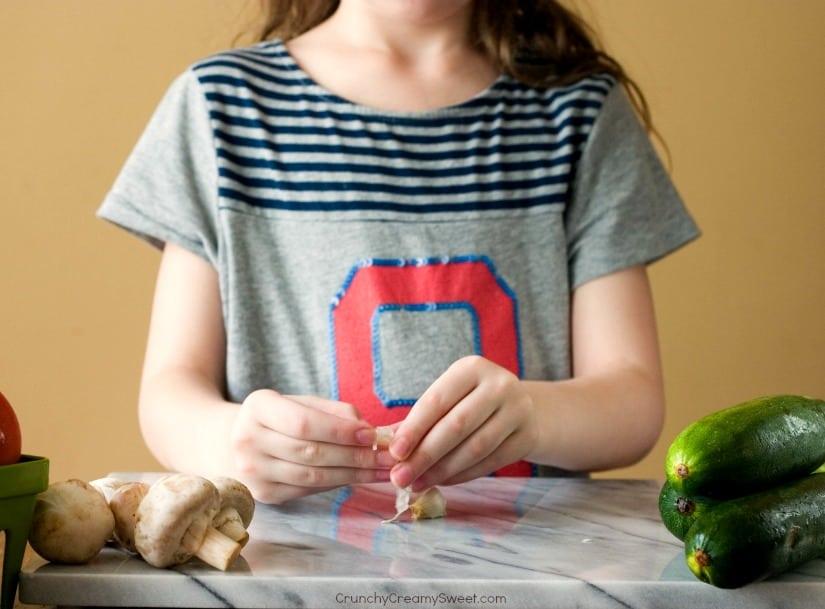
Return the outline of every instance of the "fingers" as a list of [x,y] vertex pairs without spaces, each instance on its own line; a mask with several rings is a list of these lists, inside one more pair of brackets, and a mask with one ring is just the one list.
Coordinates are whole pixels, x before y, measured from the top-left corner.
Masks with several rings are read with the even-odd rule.
[[[395,485],[403,488],[409,485],[425,472],[436,475],[441,469],[454,474],[453,468],[465,466],[483,459],[496,449],[507,431],[499,428],[499,422],[491,420],[487,407],[477,393],[472,393],[461,400],[441,418],[437,420],[418,443],[408,457],[393,468],[391,478]],[[420,433],[420,428],[413,428],[415,433]],[[398,457],[398,453],[393,453],[393,457]],[[391,444],[391,451],[395,446]]]
[[398,462],[385,450],[373,450],[372,445],[366,446],[350,446],[309,439],[292,437],[268,430],[261,439],[261,445],[265,447],[278,447],[272,452],[281,460],[289,463],[317,468],[355,468],[359,469],[388,468]]
[[351,405],[311,396],[284,396],[270,390],[261,390],[253,393],[244,401],[244,407],[251,409],[254,417],[263,427],[274,430],[287,437],[353,446],[371,446],[375,436],[373,428],[354,414],[355,410]]
[[242,406],[233,434],[233,449],[238,469],[260,484],[260,496],[276,502],[343,485],[390,480],[397,486],[420,490],[428,486],[457,483],[483,475],[522,458],[533,449],[538,433],[533,402],[518,377],[483,357],[472,356],[460,359],[427,389],[402,423],[398,424],[388,450],[373,450],[376,432],[351,405],[317,397],[285,396],[266,390],[251,394]]
[[256,493],[256,498],[267,503],[279,503],[295,498],[353,484],[363,484],[388,481],[389,477],[388,470],[372,470],[334,467],[326,468],[308,467],[279,460],[268,460],[254,473]]
[[485,359],[471,357],[462,359],[453,364],[424,392],[395,433],[389,448],[392,455],[400,461],[406,461],[414,470],[423,471],[454,448],[483,424],[491,414],[489,400],[484,401],[478,389],[482,379]]
[[450,418],[446,422],[458,435],[458,440],[479,425],[478,420],[484,416],[480,413],[472,415],[456,411],[456,406],[478,386],[478,374],[471,365],[467,365],[464,360],[459,360],[428,388],[410,411],[406,418],[396,430],[389,447],[391,454],[400,461],[407,459],[422,440],[449,412]]
[[243,478],[249,480],[259,499],[278,503],[296,497],[349,484],[389,480],[389,467],[396,463],[386,450],[374,451],[375,431],[369,424],[361,420],[353,406],[320,398],[284,396],[273,391],[263,390],[251,394],[241,406],[230,440],[236,467]]
[[287,399],[304,405],[333,415],[358,421],[363,421],[363,418],[359,410],[349,403],[331,400],[315,396],[310,395],[306,396],[283,396]]
[[[464,443],[468,449],[464,451],[464,445],[449,453],[416,479],[413,484],[413,489],[417,491],[438,485],[448,485],[461,483],[493,472],[522,458],[525,453],[525,448],[531,441],[528,430],[518,429],[507,435],[501,443],[495,444],[496,440],[492,439],[489,443],[471,438]],[[471,447],[473,443],[488,448],[482,453]]]
[[391,454],[401,462],[391,470],[391,480],[396,486],[405,487],[412,484],[414,491],[433,485],[463,481],[486,474],[523,457],[535,441],[536,433],[532,401],[523,389],[517,376],[483,358],[471,357],[457,361],[425,392],[398,429],[390,447]]
[[[247,483],[257,500],[269,503],[281,503],[288,500],[346,485],[389,481],[389,470],[379,458],[375,469],[356,467],[328,466],[320,466],[288,461],[259,451],[236,454],[236,466],[241,478],[251,480]],[[382,451],[386,458],[391,459],[386,451]]]
[[[411,485],[415,491],[439,484],[461,473],[466,480],[489,473],[518,459],[510,455],[514,428],[505,418],[494,414],[468,433],[461,436],[449,433],[450,425],[440,423],[425,437],[407,459],[391,469],[391,480],[395,485],[402,488]],[[467,400],[456,406],[456,409],[470,408]]]

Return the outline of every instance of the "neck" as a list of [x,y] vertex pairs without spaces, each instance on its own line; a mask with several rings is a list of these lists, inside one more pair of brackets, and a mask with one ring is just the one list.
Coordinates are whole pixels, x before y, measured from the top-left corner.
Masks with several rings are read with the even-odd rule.
[[319,83],[340,96],[359,103],[387,110],[420,110],[442,107],[466,100],[491,84],[498,74],[496,67],[470,44],[468,35],[473,3],[469,0],[341,0],[339,8],[329,19],[310,31],[288,42],[288,48],[304,70]]
[[336,30],[342,41],[371,54],[382,55],[391,61],[409,65],[419,64],[428,65],[433,61],[465,56],[471,50],[468,34],[472,9],[472,3],[461,3],[451,10],[446,10],[455,3],[446,2],[440,10],[426,7],[427,3],[359,0],[342,0],[337,11],[328,21],[327,26]]

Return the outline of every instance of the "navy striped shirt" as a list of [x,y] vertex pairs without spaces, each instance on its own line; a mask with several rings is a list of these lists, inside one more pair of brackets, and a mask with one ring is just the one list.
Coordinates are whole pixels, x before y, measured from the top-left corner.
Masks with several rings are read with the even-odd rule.
[[295,211],[369,212],[374,211],[408,214],[431,214],[535,207],[565,202],[578,156],[606,96],[615,83],[608,77],[594,77],[562,89],[535,90],[502,75],[491,87],[467,102],[434,111],[410,113],[378,111],[354,104],[325,90],[306,75],[278,40],[214,56],[194,66],[208,104],[218,156],[219,195],[224,200],[255,207]]

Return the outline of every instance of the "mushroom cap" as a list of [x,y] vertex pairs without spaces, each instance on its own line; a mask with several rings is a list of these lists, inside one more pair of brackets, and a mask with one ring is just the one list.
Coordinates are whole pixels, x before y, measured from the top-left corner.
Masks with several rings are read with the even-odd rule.
[[134,541],[135,522],[137,509],[150,488],[149,484],[142,482],[127,482],[117,488],[111,496],[109,506],[115,519],[114,534],[115,539],[122,547],[131,552],[137,552]]
[[152,484],[136,511],[134,538],[136,549],[148,564],[161,568],[184,563],[198,551],[220,505],[218,489],[207,478],[186,474],[171,474]]
[[104,496],[107,502],[110,500],[114,492],[121,486],[128,483],[126,480],[110,477],[103,477],[90,481],[89,484],[101,492]]
[[87,562],[96,556],[111,537],[114,529],[114,517],[102,493],[90,484],[77,479],[71,479],[54,483],[36,497],[32,524],[29,536],[29,541],[33,549],[46,560],[71,564],[79,564]]
[[222,476],[210,479],[217,489],[220,497],[221,508],[232,508],[236,510],[242,521],[244,528],[248,528],[254,515],[255,507],[255,501],[249,489],[242,483],[234,478]]

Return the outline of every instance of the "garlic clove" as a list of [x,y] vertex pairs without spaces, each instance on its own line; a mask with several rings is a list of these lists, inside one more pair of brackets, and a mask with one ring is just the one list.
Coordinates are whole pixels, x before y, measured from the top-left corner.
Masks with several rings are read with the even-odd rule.
[[384,448],[388,447],[394,435],[394,429],[390,426],[381,426],[375,428],[375,437],[372,448],[375,452],[379,447]]
[[443,518],[446,514],[446,499],[437,487],[432,487],[417,497],[415,501],[409,506],[413,520]]
[[396,513],[392,518],[382,521],[382,524],[392,523],[398,520],[406,511],[410,511],[413,520],[432,519],[441,518],[446,516],[446,499],[437,487],[431,487],[424,492],[416,496],[414,501],[411,502],[413,494],[410,486],[403,488],[398,488],[396,492],[396,501],[395,503]]

